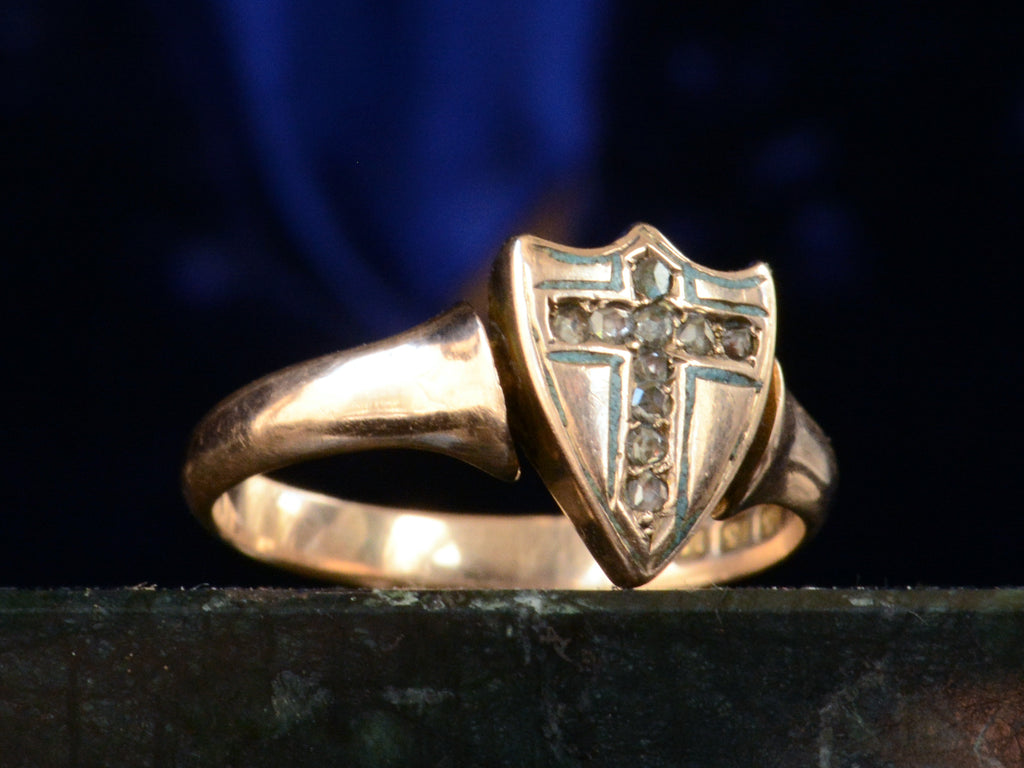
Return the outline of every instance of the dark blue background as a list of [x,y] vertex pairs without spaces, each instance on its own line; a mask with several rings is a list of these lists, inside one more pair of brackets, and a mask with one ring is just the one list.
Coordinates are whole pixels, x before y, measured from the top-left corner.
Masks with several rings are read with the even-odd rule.
[[[478,290],[490,259],[505,238],[528,230],[576,245],[606,244],[635,220],[649,221],[701,263],[728,270],[762,259],[775,269],[781,309],[779,352],[789,384],[834,439],[844,478],[831,521],[815,543],[760,584],[1022,584],[1021,469],[1021,213],[1024,208],[1024,27],[1016,10],[970,11],[958,4],[820,4],[484,3],[169,2],[82,4],[47,0],[0,1],[0,155],[3,159],[4,413],[0,584],[298,583],[216,544],[188,517],[176,477],[189,430],[208,407],[231,390],[277,367],[404,329]],[[534,482],[512,491],[453,466],[450,484],[511,505],[544,497]],[[407,494],[445,484],[405,465]]]

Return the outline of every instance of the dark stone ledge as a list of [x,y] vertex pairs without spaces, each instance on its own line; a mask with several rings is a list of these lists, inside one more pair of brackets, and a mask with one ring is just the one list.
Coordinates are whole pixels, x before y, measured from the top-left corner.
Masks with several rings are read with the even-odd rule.
[[0,591],[0,764],[7,766],[465,766],[620,765],[643,766],[1019,766],[1024,758],[1024,590],[786,591],[731,589],[668,593],[419,592],[128,589],[112,591]]

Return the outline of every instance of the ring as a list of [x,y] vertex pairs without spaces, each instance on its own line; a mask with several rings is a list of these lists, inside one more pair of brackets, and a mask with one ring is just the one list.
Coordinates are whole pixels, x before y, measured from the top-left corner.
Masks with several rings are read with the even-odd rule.
[[[762,570],[787,556],[820,527],[835,485],[836,464],[829,440],[786,389],[774,354],[777,316],[772,275],[763,263],[738,272],[714,271],[690,261],[653,227],[640,224],[605,249],[574,249],[527,235],[507,242],[492,271],[488,327],[465,303],[397,337],[296,365],[256,381],[219,403],[195,428],[182,476],[188,506],[205,526],[245,554],[292,570],[365,586],[526,588],[689,587],[724,583]],[[564,513],[490,514],[395,508],[330,497],[265,474],[315,458],[386,448],[423,450],[452,456],[506,481],[518,479],[519,467],[513,436]]]

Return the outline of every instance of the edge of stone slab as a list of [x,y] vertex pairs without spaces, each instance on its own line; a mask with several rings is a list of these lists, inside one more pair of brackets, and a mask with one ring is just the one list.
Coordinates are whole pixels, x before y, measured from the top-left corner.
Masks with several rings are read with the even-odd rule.
[[172,589],[143,585],[123,588],[0,589],[0,614],[45,612],[188,613],[222,613],[272,611],[276,613],[377,612],[438,612],[570,614],[689,612],[792,613],[852,612],[857,613],[909,614],[967,612],[974,613],[1024,612],[1024,587],[986,589],[960,588],[855,589],[714,588],[689,591],[551,591],[435,590],[319,588],[300,589],[203,587]]

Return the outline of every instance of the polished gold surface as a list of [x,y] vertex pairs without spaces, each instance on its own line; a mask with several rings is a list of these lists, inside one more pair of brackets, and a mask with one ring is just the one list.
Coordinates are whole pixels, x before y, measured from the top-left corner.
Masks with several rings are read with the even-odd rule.
[[293,366],[252,383],[215,407],[195,431],[184,473],[184,488],[190,507],[209,525],[208,509],[222,492],[251,476],[319,457],[380,448],[404,448],[425,450],[452,456],[504,480],[515,480],[520,472],[507,425],[505,406],[483,327],[473,311],[462,304],[437,319],[391,339]]
[[[530,236],[512,240],[496,263],[490,311],[505,391],[516,401],[516,414],[528,425],[520,442],[568,517],[573,521],[594,556],[619,585],[634,586],[650,581],[677,553],[703,514],[718,507],[755,438],[769,395],[774,358],[775,298],[771,275],[763,264],[735,274],[708,270],[688,260],[654,229],[640,224],[606,249],[572,249]],[[667,401],[662,414],[648,420],[665,442],[665,458],[656,463],[658,481],[665,486],[666,502],[646,528],[639,524],[639,514],[622,500],[631,480],[644,470],[624,460],[629,433],[643,424],[630,400],[641,383],[634,373],[635,361],[643,348],[663,355],[671,369],[657,388]],[[590,314],[608,307],[635,316],[655,308],[671,315],[673,338],[647,345],[634,335],[623,340],[597,338],[593,333],[581,341],[560,339],[553,323],[560,309],[567,306]],[[710,350],[701,355],[688,353],[674,338],[681,319],[692,317],[742,322],[757,341],[756,352],[738,361]],[[654,263],[671,275],[655,299],[644,295],[637,275],[642,265]]]
[[[528,237],[510,241],[495,267],[489,334],[469,307],[462,306],[393,339],[303,363],[259,380],[220,403],[195,430],[184,472],[185,495],[196,517],[229,543],[251,556],[291,569],[355,584],[439,587],[600,588],[612,586],[691,587],[728,581],[761,570],[789,554],[821,524],[835,477],[835,461],[826,437],[789,394],[774,355],[775,309],[770,273],[762,265],[740,273],[719,273],[691,263],[652,228],[640,225],[606,249],[576,250]],[[537,468],[566,516],[471,514],[388,508],[329,497],[270,479],[265,473],[314,458],[379,448],[413,448],[452,456],[508,481],[519,476],[509,420],[517,441]],[[615,336],[602,325],[552,328],[567,301],[570,313],[659,320]],[[659,384],[661,410],[652,414],[634,402],[650,387],[637,371],[640,357],[654,350],[668,361]],[[694,348],[687,324],[706,322],[706,336]],[[636,488],[656,489],[652,512]],[[649,443],[631,442],[645,428]],[[641,449],[656,445],[652,459]]]

